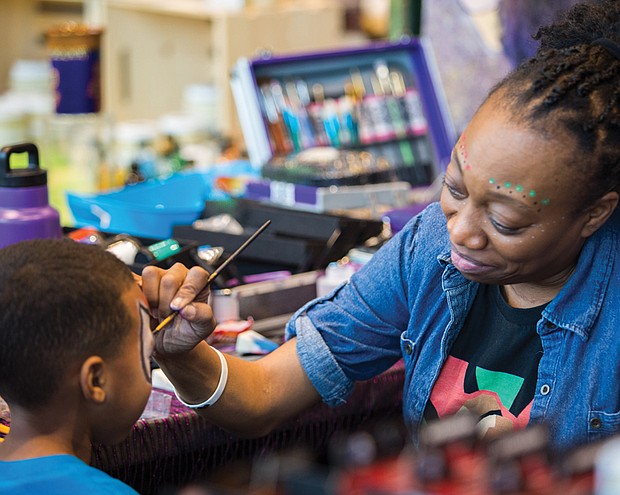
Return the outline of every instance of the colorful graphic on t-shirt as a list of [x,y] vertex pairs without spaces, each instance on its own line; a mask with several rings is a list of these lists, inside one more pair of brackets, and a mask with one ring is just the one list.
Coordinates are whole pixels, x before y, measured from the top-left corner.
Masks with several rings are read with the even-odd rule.
[[[437,418],[455,414],[465,408],[480,418],[479,426],[484,435],[494,435],[501,432],[524,428],[528,424],[532,402],[529,403],[514,414],[511,410],[524,382],[523,378],[508,373],[491,371],[479,367],[471,366],[467,362],[457,358],[449,356],[432,391],[429,405],[433,408]],[[468,374],[468,368],[473,368],[477,386],[476,390],[466,391],[466,378]]]
[[452,346],[448,357],[433,388],[424,416],[427,421],[454,414],[464,409],[479,417],[479,429],[483,436],[491,437],[504,432],[523,428],[528,424],[537,382],[538,367],[543,351],[541,342],[536,327],[545,305],[529,308],[511,308],[504,299],[498,286],[481,285],[469,314]]

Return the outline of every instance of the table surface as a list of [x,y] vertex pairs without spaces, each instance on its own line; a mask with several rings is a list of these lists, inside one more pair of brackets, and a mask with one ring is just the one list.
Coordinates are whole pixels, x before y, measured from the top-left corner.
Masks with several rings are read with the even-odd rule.
[[374,379],[357,383],[352,395],[346,404],[335,408],[320,404],[286,422],[268,435],[253,439],[240,438],[210,423],[172,397],[171,412],[167,418],[140,420],[134,425],[129,437],[122,443],[112,446],[97,445],[93,447],[92,464],[133,487],[142,495],[161,494],[167,488],[171,489],[195,482],[209,482],[232,471],[239,478],[247,475],[256,459],[295,447],[304,449],[313,456],[324,455],[334,435],[363,429],[382,421],[399,420],[402,416],[402,396],[404,373],[401,361]]

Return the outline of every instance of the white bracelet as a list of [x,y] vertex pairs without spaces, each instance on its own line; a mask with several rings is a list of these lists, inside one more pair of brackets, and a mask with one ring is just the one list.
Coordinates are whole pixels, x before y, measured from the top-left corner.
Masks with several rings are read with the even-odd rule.
[[218,384],[214,392],[208,399],[201,403],[197,404],[190,404],[181,399],[175,389],[174,392],[178,400],[184,405],[192,409],[205,408],[211,406],[216,403],[223,393],[227,383],[228,375],[228,367],[227,362],[223,354],[217,349],[213,347],[212,349],[218,354],[221,364],[221,371]]

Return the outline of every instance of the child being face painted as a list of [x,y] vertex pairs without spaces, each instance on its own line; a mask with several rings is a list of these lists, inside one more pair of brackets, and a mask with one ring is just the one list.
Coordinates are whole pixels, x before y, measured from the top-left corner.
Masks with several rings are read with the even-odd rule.
[[40,494],[72,492],[136,494],[129,486],[88,465],[93,443],[114,444],[124,440],[144,409],[151,391],[150,357],[153,347],[147,303],[129,268],[114,256],[97,246],[88,246],[68,240],[32,240],[9,246],[0,251],[0,305],[10,309],[0,319],[0,394],[8,403],[11,414],[10,430],[0,449],[0,492]]
[[[104,398],[99,407],[93,408],[94,420],[93,441],[97,443],[110,444],[119,443],[126,437],[132,426],[143,412],[151,391],[151,373],[150,358],[153,351],[153,338],[149,325],[149,314],[142,292],[134,283],[122,296],[123,303],[131,317],[131,327],[117,357],[111,359],[106,362],[108,374],[107,386],[100,391]],[[82,386],[91,393],[90,384],[87,382]],[[110,421],[110,414],[115,416],[114,421]]]

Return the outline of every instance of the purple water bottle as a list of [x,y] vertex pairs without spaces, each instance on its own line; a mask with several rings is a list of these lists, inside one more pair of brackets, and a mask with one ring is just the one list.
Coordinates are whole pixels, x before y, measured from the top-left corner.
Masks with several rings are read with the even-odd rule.
[[[39,167],[39,155],[37,147],[30,143],[24,143],[0,148],[0,248],[23,240],[39,238],[60,238],[62,234],[58,212],[48,204],[47,172]],[[24,168],[17,168],[11,169],[10,160],[12,154],[28,153],[28,166]]]

